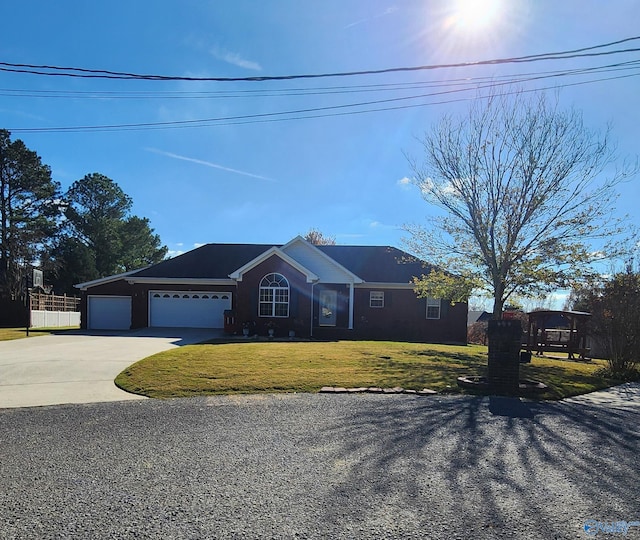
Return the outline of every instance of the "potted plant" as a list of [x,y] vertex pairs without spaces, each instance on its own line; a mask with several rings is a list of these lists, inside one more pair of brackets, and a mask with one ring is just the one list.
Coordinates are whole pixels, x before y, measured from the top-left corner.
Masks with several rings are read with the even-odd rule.
[[301,329],[303,325],[303,321],[302,320],[298,318],[292,317],[290,320],[289,329],[288,334],[289,338],[294,338],[296,335],[296,331],[297,329]]
[[251,330],[255,327],[255,323],[252,321],[245,321],[242,325],[242,330],[243,336],[247,337],[251,334]]
[[288,334],[289,338],[293,339],[298,333],[302,334],[305,326],[305,322],[302,318],[292,317],[290,321],[289,329]]
[[271,320],[267,322],[266,326],[268,333],[269,337],[273,337],[275,333],[276,325],[277,324],[273,321]]

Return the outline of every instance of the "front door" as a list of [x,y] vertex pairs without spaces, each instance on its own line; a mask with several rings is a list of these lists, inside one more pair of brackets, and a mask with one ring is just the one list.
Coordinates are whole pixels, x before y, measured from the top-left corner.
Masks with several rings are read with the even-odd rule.
[[319,326],[336,326],[337,318],[337,291],[331,290],[322,290],[319,295]]

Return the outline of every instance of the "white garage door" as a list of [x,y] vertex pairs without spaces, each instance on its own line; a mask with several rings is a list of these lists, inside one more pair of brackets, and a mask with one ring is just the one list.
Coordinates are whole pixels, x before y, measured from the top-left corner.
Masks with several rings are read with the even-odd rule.
[[231,293],[221,292],[150,291],[149,320],[149,326],[156,327],[220,328],[224,328],[224,310],[231,309]]
[[125,296],[88,296],[88,329],[113,330],[128,330],[131,326],[131,297]]

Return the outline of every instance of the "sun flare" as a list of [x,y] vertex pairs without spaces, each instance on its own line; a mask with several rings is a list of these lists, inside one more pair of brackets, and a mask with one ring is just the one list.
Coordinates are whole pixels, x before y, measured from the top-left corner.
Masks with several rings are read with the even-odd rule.
[[453,21],[456,26],[463,30],[470,31],[479,31],[489,28],[498,19],[501,9],[502,0],[456,0],[453,15]]

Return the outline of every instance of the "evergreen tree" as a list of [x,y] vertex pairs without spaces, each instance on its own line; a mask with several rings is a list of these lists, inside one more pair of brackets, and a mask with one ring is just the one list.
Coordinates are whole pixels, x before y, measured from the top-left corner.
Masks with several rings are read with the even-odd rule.
[[11,141],[10,132],[6,130],[0,130],[0,297],[12,299],[19,297],[23,289],[24,279],[32,266],[37,264],[53,242],[59,226],[60,185],[52,180],[50,167],[43,164],[37,153],[27,148],[22,140]]
[[73,183],[65,195],[65,226],[66,232],[58,241],[48,263],[55,273],[54,287],[57,292],[73,293],[74,284],[128,271],[161,261],[166,256],[167,248],[162,246],[159,236],[152,231],[149,219],[131,215],[132,200],[112,179],[95,172]]

